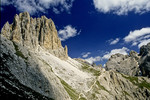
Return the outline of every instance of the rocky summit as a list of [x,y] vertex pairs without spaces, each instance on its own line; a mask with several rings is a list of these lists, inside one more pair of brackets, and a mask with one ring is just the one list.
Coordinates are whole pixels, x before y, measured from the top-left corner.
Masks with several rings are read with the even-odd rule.
[[139,64],[138,62],[140,58],[141,57],[137,55],[139,54],[134,51],[131,51],[129,55],[118,54],[112,55],[106,64],[106,70],[113,70],[118,72],[123,73],[127,75],[134,76],[140,75],[141,74],[140,71]]
[[40,18],[34,18],[30,17],[29,13],[27,12],[23,13],[21,13],[18,15],[16,14],[15,16],[12,24],[9,24],[7,21],[6,23],[2,29],[1,34],[7,38],[8,39],[20,45],[24,46],[33,50],[38,50],[39,48],[39,46],[55,55],[56,56],[60,58],[67,58],[68,56],[66,52],[67,52],[67,46],[65,49],[62,47],[60,39],[58,37],[57,31],[55,27],[54,22],[50,19],[49,19],[44,16],[43,16]]
[[149,65],[150,63],[150,43],[146,45],[141,47],[140,54],[136,53],[135,51],[131,51],[129,55],[124,55],[118,54],[112,55],[106,65],[106,68],[102,68],[101,66],[92,65],[82,59],[72,59],[68,54],[67,45],[63,48],[53,21],[43,16],[40,18],[33,18],[26,12],[20,14],[15,16],[12,24],[6,23],[2,29],[0,36],[0,69],[1,67],[0,76],[0,92],[0,98],[6,99],[21,100],[150,100],[150,78],[148,78],[150,75]]
[[148,43],[148,44],[141,47],[140,49],[140,53],[138,54],[137,52],[133,51],[130,52],[129,55],[118,54],[112,55],[106,64],[106,70],[113,70],[118,72],[123,73],[127,75],[134,76],[138,76],[143,75],[141,76],[146,76],[150,77],[150,43]]

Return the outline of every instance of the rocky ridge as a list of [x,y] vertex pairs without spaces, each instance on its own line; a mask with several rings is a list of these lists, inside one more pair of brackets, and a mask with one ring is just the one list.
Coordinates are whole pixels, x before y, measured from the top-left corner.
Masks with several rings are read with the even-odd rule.
[[148,44],[141,47],[140,49],[140,53],[138,54],[137,52],[133,51],[130,52],[129,55],[118,54],[112,55],[106,64],[106,70],[113,70],[118,72],[123,73],[127,75],[134,76],[146,76],[150,77],[150,59],[149,61],[150,57],[150,43],[148,43]]
[[131,51],[129,55],[118,54],[112,55],[106,64],[106,70],[113,70],[118,72],[123,73],[127,75],[134,76],[136,76],[140,74],[140,71],[138,61],[140,58],[136,52],[135,51]]
[[29,13],[27,12],[23,12],[25,13],[21,13],[18,15],[16,14],[15,16],[12,24],[9,24],[7,21],[6,23],[2,29],[1,34],[7,38],[8,39],[20,45],[22,45],[32,50],[36,50],[38,51],[40,47],[41,47],[46,50],[58,57],[62,59],[67,59],[68,55],[67,47],[66,45],[65,49],[62,47],[60,39],[58,37],[57,31],[55,27],[54,22],[50,19],[49,19],[44,16],[43,16],[40,18],[34,18],[30,17]]
[[[100,67],[95,68],[91,65],[81,59],[77,59],[75,60],[71,58],[67,55],[67,47],[63,48],[60,43],[58,43],[59,39],[57,35],[57,30],[52,32],[48,29],[55,29],[51,21],[44,23],[45,26],[40,26],[39,30],[40,28],[44,32],[36,30],[39,28],[35,28],[33,32],[32,24],[30,27],[32,31],[25,30],[31,23],[32,18],[26,13],[22,13],[17,17],[22,24],[18,24],[16,27],[18,28],[11,28],[16,26],[15,21],[10,26],[7,22],[2,29],[0,36],[1,40],[0,41],[0,60],[1,58],[0,67],[1,68],[0,75],[0,79],[2,80],[0,84],[0,91],[1,89],[0,97],[8,98],[10,94],[12,98],[18,100],[23,98],[33,100],[37,99],[38,100],[71,100],[149,100],[150,96],[150,79],[146,77],[140,76],[142,77],[132,76],[126,75],[120,72],[113,70],[106,71],[104,68]],[[133,61],[138,61],[140,59],[135,52],[131,52],[129,56],[120,58],[123,59],[130,59],[134,58]],[[40,25],[42,25],[41,19],[43,21],[49,20],[44,17],[39,18],[34,18],[37,25],[34,26],[38,27],[37,21],[40,18]],[[30,24],[27,24],[28,20],[26,19],[30,19]],[[55,37],[51,40],[48,36]],[[143,55],[144,58],[147,58],[147,56]],[[149,60],[143,59],[144,62]],[[37,35],[34,34],[35,30],[38,32],[35,32]],[[44,37],[47,36],[48,40]],[[113,58],[118,59],[116,56]],[[22,17],[26,15],[26,18]],[[148,49],[142,49],[145,51]],[[45,25],[50,25],[48,27]],[[143,48],[147,48],[146,46]],[[136,62],[134,63],[136,66]]]

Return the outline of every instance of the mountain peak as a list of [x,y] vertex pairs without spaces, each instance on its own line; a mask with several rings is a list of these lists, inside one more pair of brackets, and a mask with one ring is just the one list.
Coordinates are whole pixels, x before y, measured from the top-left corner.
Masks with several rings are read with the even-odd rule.
[[53,23],[52,19],[49,19],[45,16],[41,16],[41,18],[34,18],[30,17],[29,13],[27,12],[23,12],[18,15],[16,14],[15,16],[12,24],[9,24],[7,21],[2,30],[1,32],[3,36],[10,40],[11,40],[16,43],[28,47],[26,48],[38,49],[39,46],[55,55],[56,56],[62,58],[66,58],[69,56],[67,55],[65,50],[68,50],[62,47],[61,42],[58,36],[56,28],[54,22]]

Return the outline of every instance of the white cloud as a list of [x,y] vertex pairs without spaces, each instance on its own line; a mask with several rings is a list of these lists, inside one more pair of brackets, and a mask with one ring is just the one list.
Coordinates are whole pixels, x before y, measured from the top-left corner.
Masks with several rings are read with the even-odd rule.
[[145,27],[147,28],[143,28],[139,30],[130,31],[130,32],[124,39],[125,42],[127,43],[131,42],[132,44],[132,46],[134,46],[138,45],[139,49],[142,45],[148,44],[146,43],[150,42],[150,27]]
[[102,57],[102,59],[108,59],[112,56],[110,55],[113,55],[117,53],[124,54],[122,55],[127,55],[129,53],[126,53],[130,50],[128,48],[124,47],[120,49],[114,49],[110,51],[112,52],[109,52]]
[[3,9],[3,6],[10,5],[14,6],[14,8],[15,6],[17,10],[21,12],[27,11],[31,14],[33,14],[39,12],[43,12],[43,13],[47,12],[49,8],[52,8],[53,11],[58,14],[58,12],[68,11],[67,12],[69,13],[70,12],[70,8],[71,8],[74,1],[75,0],[2,0],[1,5]]
[[110,45],[113,45],[118,43],[120,39],[118,38],[114,39],[116,40],[111,40],[110,43]]
[[1,5],[9,5],[11,2],[8,0],[1,0]]
[[144,40],[139,43],[141,44],[138,44],[138,46],[139,48],[144,45],[148,45],[146,44],[150,43],[150,39],[146,40]]
[[146,35],[145,37],[144,35],[144,39],[150,38],[150,35]]
[[85,59],[85,60],[91,64],[94,62],[96,62],[101,61],[101,57],[99,56],[95,56],[97,57],[92,57]]
[[92,53],[88,52],[87,53],[83,53],[81,54],[83,58],[86,58]]
[[125,55],[127,55],[129,51],[129,49],[125,47],[123,47],[119,49],[114,49],[109,52],[108,52],[104,55],[103,56],[103,57],[98,56],[94,57],[91,57],[84,59],[91,64],[94,62],[96,62],[104,60],[108,60],[111,56],[112,55],[119,53]]
[[136,13],[140,13],[140,14],[150,11],[150,0],[93,0],[95,8],[99,11],[104,13],[108,13],[111,12],[118,15],[124,15],[128,14],[128,12],[134,11]]
[[139,43],[135,41],[135,42],[132,43],[132,46],[135,46]]
[[142,36],[149,34],[150,34],[150,27],[145,27],[147,28],[143,28],[139,30],[130,31],[129,35],[124,38],[125,42],[130,42],[135,40]]
[[80,34],[81,31],[77,32],[77,29],[74,28],[70,25],[68,25],[63,28],[65,29],[60,29],[58,32],[59,37],[61,41],[65,41],[65,40],[70,38],[71,37],[75,37],[75,36]]
[[103,67],[106,67],[106,64],[104,64]]
[[57,8],[53,8],[53,12],[55,12],[55,14],[60,14],[60,12]]

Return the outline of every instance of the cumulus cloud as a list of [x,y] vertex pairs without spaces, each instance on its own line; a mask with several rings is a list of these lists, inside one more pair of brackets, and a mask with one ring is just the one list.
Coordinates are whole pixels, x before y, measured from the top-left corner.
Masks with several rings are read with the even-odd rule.
[[63,28],[65,29],[60,29],[58,32],[59,37],[61,41],[66,41],[64,40],[71,38],[69,37],[74,37],[80,34],[81,31],[77,32],[77,29],[74,28],[70,25],[68,25]]
[[145,35],[150,34],[150,27],[145,27],[147,28],[143,28],[139,30],[130,31],[129,35],[124,38],[125,42],[130,42],[135,40],[140,37]]
[[111,39],[110,41],[110,45],[113,45],[118,43],[120,39],[118,38],[114,39],[116,40]]
[[65,11],[70,12],[70,8],[71,8],[74,1],[75,0],[2,0],[1,3],[1,8],[3,8],[3,6],[11,5],[15,7],[16,7],[17,10],[21,12],[26,11],[27,11],[31,14],[33,14],[39,12],[47,12],[50,7],[54,12],[58,14],[58,12],[60,12]]
[[127,43],[131,42],[132,44],[132,46],[134,46],[138,45],[139,49],[142,45],[146,45],[149,41],[150,43],[149,39],[150,41],[150,27],[145,27],[147,28],[143,28],[139,30],[130,31],[130,32],[124,39],[125,42]]
[[138,46],[139,48],[144,45],[148,45],[146,44],[150,43],[150,39],[146,40],[144,40],[139,43]]
[[83,58],[86,58],[92,53],[88,52],[87,53],[83,53],[81,54]]
[[150,11],[150,0],[93,0],[94,5],[97,10],[104,13],[108,13],[111,12],[118,15],[124,15],[128,14],[128,12],[134,11],[136,13],[140,13],[140,14]]
[[113,55],[117,53],[124,54],[122,55],[127,55],[129,53],[126,53],[130,50],[128,48],[124,47],[120,49],[114,49],[109,52],[108,52],[101,58],[104,60],[106,60],[110,58],[112,54]]
[[101,61],[101,57],[99,56],[95,56],[97,57],[92,57],[85,59],[85,60],[91,64],[94,62],[96,62]]
[[86,58],[85,60],[91,64],[94,62],[103,61],[104,60],[108,60],[111,56],[112,55],[119,53],[125,55],[127,55],[129,51],[129,49],[125,47],[123,47],[119,49],[114,49],[109,52],[108,52],[104,55],[101,57],[99,56]]

